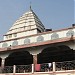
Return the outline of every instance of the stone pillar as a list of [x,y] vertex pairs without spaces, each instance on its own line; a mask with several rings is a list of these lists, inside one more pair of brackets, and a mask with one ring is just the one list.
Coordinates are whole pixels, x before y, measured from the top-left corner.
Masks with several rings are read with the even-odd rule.
[[32,64],[32,73],[34,73],[34,64]]
[[37,55],[33,55],[33,64],[37,64]]
[[55,68],[55,62],[53,62],[53,71],[54,73],[56,69]]
[[35,66],[37,63],[37,55],[33,55],[33,62],[34,66],[33,71],[35,71]]
[[5,60],[5,58],[2,58],[1,65],[2,68],[4,68]]
[[16,66],[14,64],[13,69],[13,73],[16,73]]

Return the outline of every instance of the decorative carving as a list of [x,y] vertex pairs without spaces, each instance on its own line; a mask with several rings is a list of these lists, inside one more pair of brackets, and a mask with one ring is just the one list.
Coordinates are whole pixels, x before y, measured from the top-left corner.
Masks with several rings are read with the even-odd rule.
[[58,39],[59,37],[59,35],[57,33],[53,33],[51,36],[51,40]]
[[8,44],[7,43],[3,43],[2,46],[4,48],[8,46]]
[[70,37],[74,35],[74,31],[70,30],[66,33],[67,38],[68,37]]
[[24,41],[24,44],[29,44],[30,43],[30,39],[26,38]]
[[37,42],[41,42],[44,41],[44,37],[42,36],[38,36],[37,38]]
[[12,46],[17,46],[18,45],[18,41],[16,39],[14,42],[13,40]]

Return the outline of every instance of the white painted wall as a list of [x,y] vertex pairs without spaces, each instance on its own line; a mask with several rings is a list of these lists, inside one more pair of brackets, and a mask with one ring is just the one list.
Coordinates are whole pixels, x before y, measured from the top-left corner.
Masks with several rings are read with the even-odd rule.
[[[44,37],[44,41],[42,41],[43,43],[45,41],[51,40],[51,36],[52,34],[55,33],[54,31],[53,33],[50,32],[45,34],[37,35],[36,36],[30,36],[30,37],[28,37],[30,39],[30,43],[37,43],[37,38],[38,36],[43,36]],[[18,37],[23,37],[23,36],[26,36],[30,34],[30,35],[32,35],[37,33],[37,30],[36,29],[31,31],[23,32],[22,33],[18,33],[16,38]],[[59,31],[59,32],[56,32],[59,35],[59,38],[58,39],[60,38],[65,38],[66,37],[66,34],[69,30]],[[23,45],[24,44],[24,40],[25,38],[22,38],[17,40],[18,41],[19,45]],[[10,46],[10,44],[12,44],[13,40],[10,40],[10,41],[6,41],[7,44],[8,44],[8,46]],[[75,41],[73,43],[71,47],[75,49],[75,46],[74,45],[75,45]],[[0,43],[0,48],[2,48],[2,43],[4,43],[4,42],[2,42]],[[75,29],[72,29],[72,31],[74,31],[74,33],[75,33]],[[73,37],[75,37],[75,34],[74,35]],[[15,37],[13,37],[13,35],[12,36],[14,39]],[[27,38],[27,37],[26,38]],[[68,37],[67,38],[68,38]]]

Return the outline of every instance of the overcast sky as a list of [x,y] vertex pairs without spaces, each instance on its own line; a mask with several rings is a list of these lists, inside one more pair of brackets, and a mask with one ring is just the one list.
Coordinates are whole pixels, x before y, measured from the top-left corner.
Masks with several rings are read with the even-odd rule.
[[35,12],[42,22],[46,28],[52,28],[53,30],[60,29],[68,27],[72,27],[71,26],[74,22],[74,6],[75,8],[74,4],[74,0],[0,0],[0,40],[2,40],[3,36],[9,29],[15,21],[27,11],[29,10],[30,3],[31,1],[32,8],[34,12]]

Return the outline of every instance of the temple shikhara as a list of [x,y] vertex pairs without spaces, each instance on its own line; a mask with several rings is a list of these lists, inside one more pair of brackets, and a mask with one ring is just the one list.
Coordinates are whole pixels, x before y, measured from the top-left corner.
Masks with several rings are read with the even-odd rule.
[[71,27],[58,30],[46,29],[45,27],[38,17],[32,9],[31,6],[30,7],[29,11],[28,11],[21,16],[12,26],[4,36],[2,41],[0,41],[0,75],[75,75],[75,24],[72,24]]

